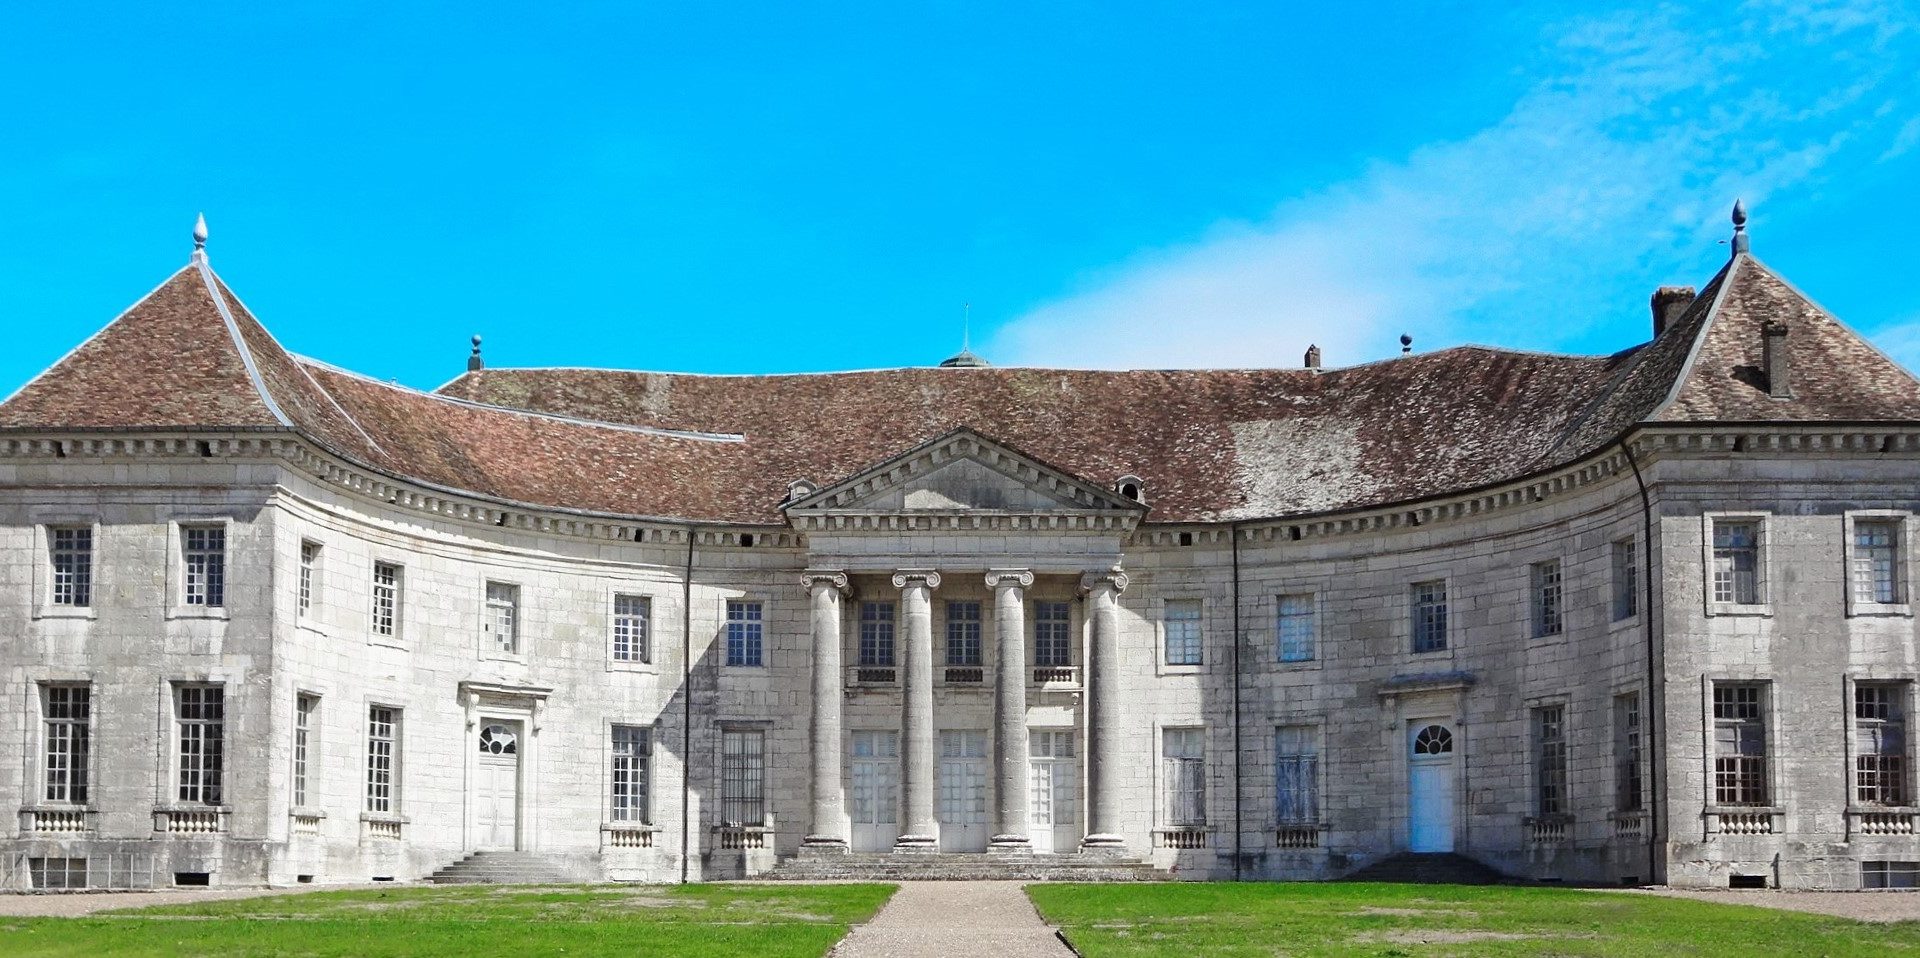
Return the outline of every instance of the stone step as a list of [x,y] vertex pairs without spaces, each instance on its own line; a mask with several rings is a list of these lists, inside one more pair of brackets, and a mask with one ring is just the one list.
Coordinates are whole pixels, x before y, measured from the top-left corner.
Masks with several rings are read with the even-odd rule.
[[1133,881],[1173,880],[1173,876],[1141,860],[1060,856],[1003,857],[974,854],[904,854],[862,853],[843,855],[806,855],[782,859],[764,878],[778,880],[876,880],[899,881],[928,880]]
[[1501,873],[1467,856],[1451,853],[1406,853],[1381,860],[1344,876],[1343,880],[1427,884],[1466,884],[1473,885],[1496,884],[1508,880]]
[[445,866],[428,877],[427,881],[437,884],[552,884],[568,881],[568,875],[542,855],[526,852],[478,852]]

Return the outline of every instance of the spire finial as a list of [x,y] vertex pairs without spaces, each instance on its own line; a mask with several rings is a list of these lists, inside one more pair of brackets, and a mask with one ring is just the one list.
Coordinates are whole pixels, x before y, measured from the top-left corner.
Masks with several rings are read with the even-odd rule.
[[1745,230],[1748,216],[1742,200],[1737,198],[1731,213],[1731,221],[1734,227],[1734,233],[1731,244],[1732,253],[1736,255],[1747,253],[1750,247],[1750,242]]
[[1411,335],[1403,333],[1399,338],[1401,349],[1403,355],[1411,353],[1411,347],[1413,340]]
[[963,303],[963,348],[962,352],[970,352],[970,311],[971,303]]
[[204,214],[200,212],[197,216],[192,233],[194,244],[194,255],[197,260],[205,260],[205,247],[208,236],[208,232]]
[[482,336],[476,334],[471,338],[472,350],[467,366],[469,372],[478,371],[484,368],[484,363],[481,353]]

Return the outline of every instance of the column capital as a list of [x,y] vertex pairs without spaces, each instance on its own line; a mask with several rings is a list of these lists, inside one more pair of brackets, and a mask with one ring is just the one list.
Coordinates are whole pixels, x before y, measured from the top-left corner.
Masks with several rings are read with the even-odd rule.
[[829,586],[835,590],[844,593],[849,590],[849,580],[845,571],[810,569],[802,572],[800,577],[802,585],[810,589],[822,586]]
[[904,588],[913,583],[924,584],[929,590],[939,588],[942,580],[939,572],[928,569],[902,569],[892,576],[892,584],[897,588]]
[[1085,572],[1081,577],[1080,588],[1082,592],[1092,592],[1103,587],[1110,588],[1116,594],[1124,592],[1130,581],[1128,575],[1117,565],[1109,569]]
[[1030,588],[1035,580],[1034,573],[1028,569],[990,569],[985,575],[985,584],[990,588],[1013,587]]

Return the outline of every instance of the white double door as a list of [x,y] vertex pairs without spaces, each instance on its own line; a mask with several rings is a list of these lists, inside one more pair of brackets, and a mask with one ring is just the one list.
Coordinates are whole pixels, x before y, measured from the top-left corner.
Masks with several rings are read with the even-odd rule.
[[880,852],[890,850],[899,834],[900,733],[896,731],[854,731],[851,743],[851,792],[852,846],[855,852]]
[[939,848],[945,852],[979,852],[987,850],[989,836],[987,802],[988,788],[988,736],[984,730],[949,730],[940,732],[940,759],[938,783]]
[[1052,730],[1036,729],[1029,732],[1030,756],[1030,846],[1034,852],[1043,854],[1077,850],[1079,837],[1077,822],[1078,801],[1074,733],[1070,730]]

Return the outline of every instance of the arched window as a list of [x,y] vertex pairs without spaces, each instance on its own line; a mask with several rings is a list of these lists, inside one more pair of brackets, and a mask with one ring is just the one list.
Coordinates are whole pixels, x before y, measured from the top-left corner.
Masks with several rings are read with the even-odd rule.
[[1413,754],[1417,756],[1449,754],[1453,751],[1453,737],[1449,729],[1444,726],[1435,724],[1427,726],[1419,730],[1414,739],[1413,746]]
[[501,724],[488,724],[479,736],[479,748],[482,753],[498,755],[509,755],[517,753],[517,737],[511,729]]

